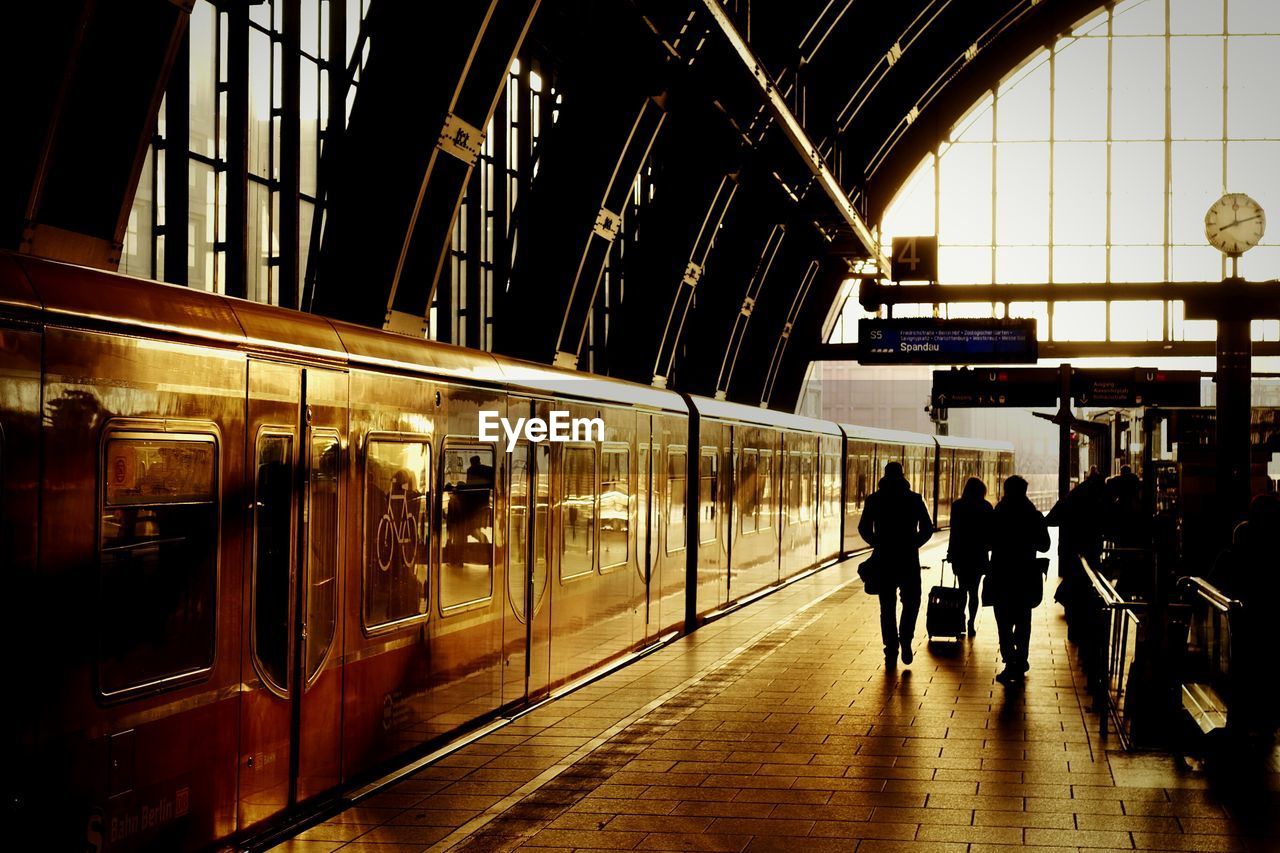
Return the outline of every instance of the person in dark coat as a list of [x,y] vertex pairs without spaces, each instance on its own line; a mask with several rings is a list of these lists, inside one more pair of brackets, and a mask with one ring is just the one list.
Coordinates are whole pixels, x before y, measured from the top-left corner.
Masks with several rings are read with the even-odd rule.
[[1064,607],[1068,620],[1072,619],[1088,584],[1078,559],[1083,555],[1095,569],[1100,565],[1103,538],[1103,528],[1107,515],[1105,480],[1096,468],[1091,468],[1087,476],[1050,510],[1046,520],[1048,525],[1060,527],[1058,554],[1060,583],[1054,598]]
[[[876,493],[868,496],[858,528],[859,534],[873,549],[873,558],[882,577],[880,588],[881,627],[886,666],[896,666],[899,649],[904,663],[909,664],[913,661],[912,640],[920,604],[921,584],[919,550],[933,535],[932,520],[921,496],[911,490],[899,462],[888,462]],[[901,598],[901,618],[898,622],[895,593]]]
[[990,568],[986,579],[985,600],[993,606],[998,629],[1001,652],[1005,667],[996,679],[1006,684],[1023,679],[1029,667],[1028,658],[1032,610],[1040,603],[1043,593],[1043,579],[1036,555],[1049,549],[1050,539],[1045,519],[1027,497],[1027,480],[1015,475],[1004,482],[1004,495],[992,513],[992,546]]
[[947,555],[960,587],[966,594],[969,615],[967,632],[971,638],[976,634],[975,620],[979,606],[979,584],[989,565],[989,552],[991,548],[991,525],[993,508],[985,498],[987,491],[985,484],[975,476],[966,481],[961,498],[952,504],[950,520],[951,527]]

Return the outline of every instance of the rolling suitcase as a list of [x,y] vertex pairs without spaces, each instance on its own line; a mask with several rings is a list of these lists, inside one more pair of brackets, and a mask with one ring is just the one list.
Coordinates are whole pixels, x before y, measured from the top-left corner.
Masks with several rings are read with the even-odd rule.
[[[948,587],[942,584],[932,587],[929,592],[926,616],[926,630],[930,641],[937,637],[949,637],[958,640],[964,636],[966,630],[965,613],[965,594],[959,587],[953,571],[954,586]],[[941,570],[943,576],[939,579],[945,582],[945,565],[948,561],[944,558]]]

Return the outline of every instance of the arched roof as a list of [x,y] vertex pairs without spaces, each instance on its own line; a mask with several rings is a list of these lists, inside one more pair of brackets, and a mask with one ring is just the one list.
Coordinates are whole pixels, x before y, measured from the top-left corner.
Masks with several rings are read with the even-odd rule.
[[[520,170],[538,166],[514,203],[501,184],[494,190],[507,205],[488,264],[492,318],[464,318],[496,351],[739,402],[791,410],[852,265],[871,255],[867,231],[907,174],[968,105],[1023,58],[1099,7],[1097,0],[754,0],[511,0],[450,4],[369,0],[367,17],[348,25],[345,41],[356,53],[329,68],[330,125],[321,129],[325,144],[310,240],[297,210],[297,113],[286,96],[279,114],[281,151],[279,276],[291,303],[333,318],[421,334],[434,297],[448,286],[450,247],[460,221],[474,234],[488,227],[462,204],[470,186],[474,200],[484,129],[499,107],[517,59],[524,86],[534,65],[543,82],[544,135],[520,155]],[[170,75],[182,73],[188,17],[198,0],[153,0],[121,17],[104,4],[22,4],[16,25],[28,50],[5,54],[11,79],[35,79],[10,106],[14,155],[0,187],[0,247],[108,268],[118,265],[130,210]],[[227,44],[225,293],[247,295],[252,180],[244,149],[251,21],[263,19],[262,3],[216,3]],[[296,0],[270,0],[281,9],[285,95],[297,81],[288,59],[297,46]],[[182,168],[169,151],[166,187],[187,207]],[[169,130],[185,133],[181,97],[169,92]],[[181,255],[172,252],[159,276],[175,282],[186,273]],[[649,190],[640,213],[629,213],[639,179]],[[614,240],[628,241],[625,271]]]

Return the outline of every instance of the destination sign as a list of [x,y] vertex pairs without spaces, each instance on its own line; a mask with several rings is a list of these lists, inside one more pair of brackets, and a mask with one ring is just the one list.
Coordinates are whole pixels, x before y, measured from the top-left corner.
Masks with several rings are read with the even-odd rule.
[[859,321],[858,361],[864,364],[983,364],[1036,363],[1038,352],[1036,319],[1000,319],[984,318],[966,319],[902,318],[898,319],[863,319]]

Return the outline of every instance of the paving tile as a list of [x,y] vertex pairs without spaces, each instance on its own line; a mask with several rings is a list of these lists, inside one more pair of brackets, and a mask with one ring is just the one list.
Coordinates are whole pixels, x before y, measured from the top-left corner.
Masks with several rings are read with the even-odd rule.
[[651,833],[642,840],[637,849],[646,850],[679,851],[698,851],[708,853],[739,853],[745,849],[752,839],[749,835],[729,835],[714,833]]
[[[1050,604],[1035,611],[1030,676],[1025,691],[1007,691],[992,679],[1000,664],[990,614],[984,611],[978,636],[961,644],[917,642],[913,667],[885,673],[880,655],[876,601],[864,595],[855,581],[855,561],[812,575],[527,715],[292,840],[281,850],[421,851],[478,817],[487,821],[464,845],[468,853],[501,853],[522,847],[542,853],[603,850],[831,853],[993,853],[1118,850],[1280,850],[1273,837],[1248,835],[1280,811],[1280,791],[1228,809],[1203,776],[1176,773],[1167,757],[1110,752],[1096,737],[1097,718],[1086,711],[1076,649],[1067,642],[1059,609]],[[490,818],[488,810],[590,742],[593,750]],[[921,558],[935,566],[945,546],[945,537],[929,544]],[[828,591],[799,621],[791,615]],[[626,726],[594,740],[624,719]]]

